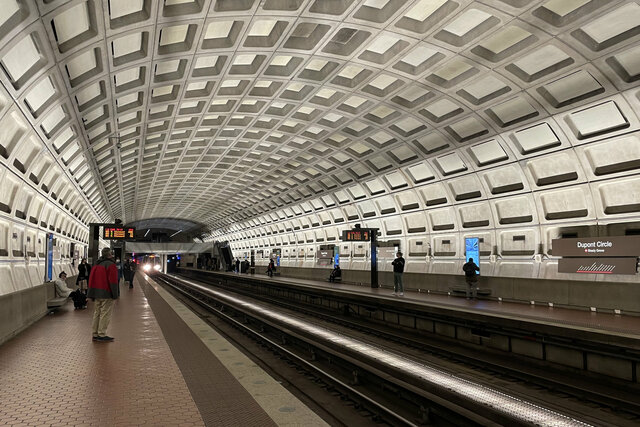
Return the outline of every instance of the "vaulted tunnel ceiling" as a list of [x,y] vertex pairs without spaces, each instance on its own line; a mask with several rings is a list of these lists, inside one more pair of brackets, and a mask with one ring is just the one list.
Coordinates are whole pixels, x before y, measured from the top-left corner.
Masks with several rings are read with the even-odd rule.
[[[493,195],[536,190],[518,182],[559,183],[549,169],[561,170],[576,159],[574,154],[525,168],[522,160],[579,145],[603,133],[611,135],[637,125],[640,100],[634,89],[640,77],[640,5],[638,1],[578,0],[172,0],[3,0],[0,12],[0,79],[14,110],[20,110],[41,139],[56,153],[56,160],[71,174],[103,221],[120,218],[129,223],[149,218],[182,218],[207,225],[212,230],[307,200],[325,207],[427,182],[461,177],[472,172],[487,171],[482,177]],[[475,184],[460,179],[451,188],[455,200],[464,201]],[[637,150],[637,136],[627,144]]]

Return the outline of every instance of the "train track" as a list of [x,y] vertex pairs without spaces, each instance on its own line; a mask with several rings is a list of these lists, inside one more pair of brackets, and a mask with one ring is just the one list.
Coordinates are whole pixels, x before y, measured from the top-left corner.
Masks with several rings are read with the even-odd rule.
[[[199,282],[159,274],[155,279],[171,287],[184,296],[229,322],[244,333],[281,355],[323,387],[333,390],[375,423],[394,425],[590,425],[637,425],[639,418],[627,409],[634,403],[619,400],[552,381],[546,381],[521,372],[511,372],[504,366],[458,354],[441,346],[431,345],[393,331],[385,331],[377,325],[375,329],[344,316],[331,315],[312,308],[288,304],[278,301],[261,299],[260,307],[270,307],[263,313],[256,309],[254,302],[214,290]],[[445,383],[424,382],[401,370],[393,369],[376,359],[352,353],[329,339],[325,342],[309,332],[278,321],[278,313],[296,313],[293,323],[301,318],[339,332],[338,337],[353,337],[351,345],[368,347],[371,353],[385,347],[391,351],[379,354],[401,364],[409,362],[409,367],[421,367],[420,360],[439,358],[454,372],[467,371],[467,377],[481,379],[494,378],[474,391],[479,401],[475,401],[467,396],[462,396]],[[534,414],[541,403],[528,404],[530,397],[522,390],[525,382],[536,383],[539,395],[541,389],[549,391],[552,397],[564,396],[564,401],[572,401],[567,416],[560,414],[558,404],[551,404],[553,409]],[[517,383],[517,392],[512,384],[508,393],[503,393],[507,403],[520,402],[517,410],[531,414],[512,413],[502,408],[490,407],[501,400],[487,401],[483,393],[495,386],[495,378],[502,379],[497,383]],[[585,410],[584,405],[573,402],[575,396],[582,401],[597,402],[601,416],[579,415]],[[452,380],[449,372],[440,373],[461,388],[478,385],[459,376]],[[614,408],[619,413],[602,411],[603,407]]]
[[[618,413],[623,417],[633,421],[632,425],[640,425],[640,400],[638,396],[640,389],[635,383],[625,387],[622,382],[612,385],[608,379],[596,380],[592,378],[585,379],[575,375],[545,366],[541,368],[523,363],[522,358],[500,352],[482,352],[448,341],[437,336],[429,335],[426,339],[415,334],[379,324],[372,325],[365,319],[350,317],[348,305],[344,307],[344,314],[340,315],[327,311],[325,307],[297,302],[293,304],[283,299],[260,293],[260,301],[316,318],[365,335],[377,337],[386,342],[394,342],[404,347],[427,353],[441,359],[451,360],[456,364],[475,367],[479,371],[495,376],[506,378],[511,382],[515,381],[542,388],[556,395],[567,395],[589,404]],[[252,297],[251,291],[219,281],[212,282],[203,281],[224,289]]]

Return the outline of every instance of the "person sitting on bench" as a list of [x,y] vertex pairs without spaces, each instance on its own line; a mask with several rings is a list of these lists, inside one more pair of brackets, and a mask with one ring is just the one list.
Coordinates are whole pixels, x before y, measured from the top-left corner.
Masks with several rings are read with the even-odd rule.
[[71,296],[71,294],[75,291],[67,287],[66,282],[67,274],[63,271],[59,274],[59,278],[54,281],[56,289],[56,293],[61,297],[67,298]]
[[66,286],[66,280],[67,276],[64,271],[59,274],[59,279],[54,281],[56,292],[60,297],[66,298],[70,298],[73,300],[75,309],[87,309],[87,299],[84,293],[80,289],[74,290],[71,289]]
[[337,278],[338,279],[341,280],[341,270],[339,265],[336,265],[335,267],[330,274],[329,278],[329,282],[335,282]]

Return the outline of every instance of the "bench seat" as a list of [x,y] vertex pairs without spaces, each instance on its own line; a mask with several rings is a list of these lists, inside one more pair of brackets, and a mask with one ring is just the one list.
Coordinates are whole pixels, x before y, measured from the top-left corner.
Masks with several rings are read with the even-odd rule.
[[[453,287],[449,289],[451,294],[451,295],[454,295],[463,294],[465,297],[467,292],[467,287]],[[485,296],[490,296],[491,294],[491,289],[489,288],[479,288],[476,290],[476,294],[480,296],[480,295]]]
[[67,302],[68,298],[62,297],[57,297],[47,301],[47,307],[50,308],[57,308],[62,306]]

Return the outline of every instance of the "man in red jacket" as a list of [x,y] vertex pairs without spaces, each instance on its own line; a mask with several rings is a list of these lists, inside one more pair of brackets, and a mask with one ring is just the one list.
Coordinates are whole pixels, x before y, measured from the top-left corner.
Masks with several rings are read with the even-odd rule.
[[89,280],[87,297],[95,300],[95,306],[92,327],[93,341],[102,342],[109,342],[115,339],[106,335],[106,331],[110,321],[114,300],[119,297],[118,273],[111,250],[105,247],[102,251],[102,256],[91,269]]

